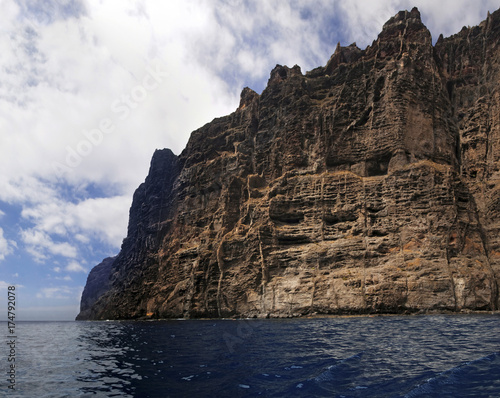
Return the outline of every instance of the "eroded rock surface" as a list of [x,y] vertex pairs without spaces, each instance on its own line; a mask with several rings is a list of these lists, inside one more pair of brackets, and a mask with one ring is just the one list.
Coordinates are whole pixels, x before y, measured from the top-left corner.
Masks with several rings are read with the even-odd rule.
[[110,273],[109,289],[93,302],[83,292],[81,319],[255,316],[283,317],[319,313],[329,314],[426,311],[431,310],[495,310],[499,308],[500,243],[500,11],[491,14],[478,27],[468,28],[449,38],[439,37],[435,47],[417,9],[400,12],[386,23],[377,40],[366,49],[339,46],[326,65],[304,74],[299,67],[276,66],[261,96],[245,87],[237,110],[193,132],[186,148],[178,158],[166,149],[154,154],[149,175],[133,197],[128,235]]

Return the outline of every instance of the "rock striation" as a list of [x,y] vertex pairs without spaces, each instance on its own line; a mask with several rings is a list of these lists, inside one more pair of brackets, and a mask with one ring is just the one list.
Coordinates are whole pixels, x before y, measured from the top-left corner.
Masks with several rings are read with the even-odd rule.
[[[100,265],[90,272],[78,319],[108,319],[206,317],[283,317],[313,314],[394,313],[438,311],[495,310],[499,309],[500,255],[500,9],[476,27],[465,27],[456,35],[438,39],[435,45],[416,8],[398,13],[386,23],[376,41],[363,50],[354,45],[338,46],[327,64],[304,74],[299,67],[275,66],[261,96],[245,87],[237,110],[194,131],[184,151],[178,157],[168,150],[155,151],[147,180],[136,191],[130,213],[128,235],[118,256],[105,269]],[[93,289],[98,278],[105,289]]]

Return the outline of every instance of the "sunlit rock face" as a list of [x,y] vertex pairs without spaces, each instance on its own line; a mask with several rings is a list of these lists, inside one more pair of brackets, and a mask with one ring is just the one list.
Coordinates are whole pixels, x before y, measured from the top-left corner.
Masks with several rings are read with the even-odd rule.
[[[440,37],[434,46],[418,10],[400,12],[386,23],[378,38],[366,49],[339,46],[326,65],[303,74],[299,67],[276,66],[271,73],[267,88],[260,95],[245,87],[237,110],[194,131],[184,151],[177,157],[169,149],[155,152],[147,180],[136,191],[130,213],[129,230],[119,255],[99,277],[107,288],[90,298],[84,291],[79,319],[109,319],[194,317],[283,317],[313,314],[400,313],[434,311],[495,310],[499,308],[500,245],[500,11],[493,13],[477,27],[467,28],[449,38]],[[88,283],[95,284],[97,271],[92,270]]]

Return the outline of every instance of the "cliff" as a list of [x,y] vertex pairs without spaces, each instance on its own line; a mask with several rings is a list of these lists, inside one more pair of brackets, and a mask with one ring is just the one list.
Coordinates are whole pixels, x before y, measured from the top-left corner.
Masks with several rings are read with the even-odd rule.
[[434,46],[417,9],[400,12],[389,20],[373,44],[362,51],[355,44],[338,47],[326,65],[303,74],[299,67],[275,66],[261,96],[245,87],[238,109],[233,114],[217,119],[193,132],[184,151],[178,157],[168,150],[155,152],[147,180],[136,191],[130,213],[129,230],[121,251],[105,275],[97,266],[90,274],[87,288],[97,276],[106,286],[105,292],[83,294],[79,319],[111,319],[189,317],[283,317],[318,313],[327,314],[481,310],[499,309],[500,244],[500,9],[476,27],[468,28],[449,38],[440,37]]

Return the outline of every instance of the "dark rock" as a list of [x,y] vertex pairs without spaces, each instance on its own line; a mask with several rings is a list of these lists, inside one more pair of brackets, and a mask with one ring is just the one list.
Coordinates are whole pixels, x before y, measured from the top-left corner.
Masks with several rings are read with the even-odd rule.
[[91,314],[91,309],[99,298],[102,295],[109,290],[111,283],[110,278],[112,266],[117,256],[114,257],[106,258],[99,264],[92,269],[88,276],[86,284],[82,296],[80,306],[80,312],[76,319],[81,320],[89,319]]
[[178,158],[168,150],[155,152],[147,181],[138,188],[131,208],[128,235],[111,269],[110,288],[95,301],[96,294],[83,293],[80,319],[198,317],[289,317],[316,313],[325,314],[490,310],[499,309],[500,241],[500,12],[496,11],[477,27],[467,28],[449,38],[440,37],[435,47],[417,9],[401,12],[387,22],[377,40],[366,49],[339,46],[326,65],[303,75],[299,67],[275,66],[267,86],[260,96],[246,87],[242,92],[239,108],[233,113],[215,120],[192,133],[186,148]]

